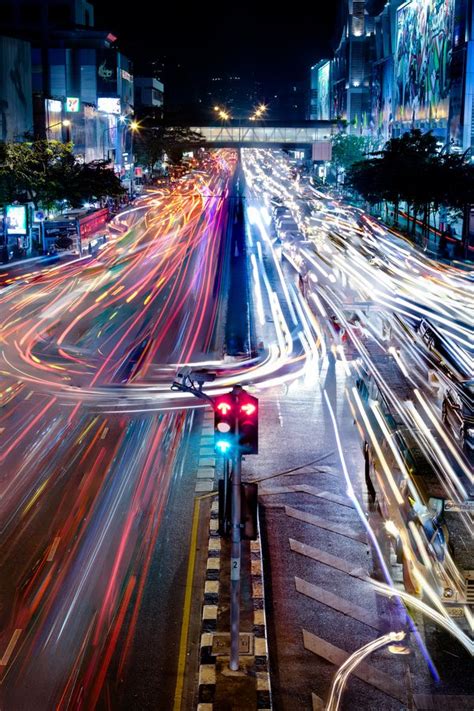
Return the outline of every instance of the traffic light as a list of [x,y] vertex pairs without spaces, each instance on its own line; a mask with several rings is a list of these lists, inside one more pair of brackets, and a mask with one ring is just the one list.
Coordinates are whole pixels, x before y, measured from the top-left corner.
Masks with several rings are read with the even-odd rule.
[[238,410],[237,414],[239,426],[239,441],[240,451],[244,454],[258,454],[258,399],[244,391],[238,394]]
[[218,396],[214,400],[215,449],[219,454],[230,455],[235,443],[236,405],[231,392]]

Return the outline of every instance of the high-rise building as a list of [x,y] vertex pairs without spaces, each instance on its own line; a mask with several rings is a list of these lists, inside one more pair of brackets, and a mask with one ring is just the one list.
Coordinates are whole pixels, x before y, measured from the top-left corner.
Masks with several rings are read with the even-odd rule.
[[0,141],[20,141],[33,130],[31,52],[30,44],[23,40],[0,36]]
[[154,77],[140,77],[134,76],[135,110],[139,116],[147,116],[160,121],[163,117],[163,110],[164,88],[163,83]]
[[474,5],[472,0],[390,0],[384,4],[375,0],[347,0],[348,18],[341,40],[333,58],[313,66],[311,70],[311,99],[309,107],[311,117],[323,118],[328,94],[330,106],[329,117],[345,119],[351,132],[372,136],[382,142],[413,127],[432,131],[439,141],[453,150],[466,150],[471,147],[474,134]]
[[24,37],[35,43],[44,43],[55,31],[80,28],[92,28],[94,24],[94,12],[93,5],[85,0],[0,0],[1,25],[4,32],[19,37]]
[[131,140],[125,119],[133,113],[133,72],[131,62],[116,47],[116,37],[106,31],[95,28],[93,6],[85,0],[0,0],[0,24],[6,34],[28,40],[31,44],[32,80],[35,134],[39,137],[62,140],[72,140],[75,154],[85,161],[107,158],[113,163],[117,171],[123,171],[124,156],[130,153]]
[[371,78],[372,63],[374,58],[374,19],[366,13],[366,0],[348,0],[348,16],[341,40],[331,64],[331,117],[345,119],[357,131],[362,131],[367,128],[370,114]]

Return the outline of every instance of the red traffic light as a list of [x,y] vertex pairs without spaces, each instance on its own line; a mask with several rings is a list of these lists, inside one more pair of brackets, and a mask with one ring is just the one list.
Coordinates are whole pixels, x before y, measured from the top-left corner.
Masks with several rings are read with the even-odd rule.
[[214,419],[215,449],[219,454],[229,455],[235,443],[235,427],[236,421],[233,397],[231,393],[226,393],[215,398],[214,403]]
[[258,399],[243,390],[238,396],[239,412],[238,418],[239,428],[239,446],[243,454],[258,454]]
[[257,410],[257,408],[255,404],[248,402],[241,406],[241,411],[245,413],[245,414],[249,416],[254,414]]

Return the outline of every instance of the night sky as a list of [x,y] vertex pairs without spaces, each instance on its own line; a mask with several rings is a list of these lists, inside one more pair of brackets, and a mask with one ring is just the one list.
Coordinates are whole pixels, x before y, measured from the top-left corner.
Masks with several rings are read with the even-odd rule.
[[[171,87],[168,82],[185,84],[196,81],[204,75],[222,72],[237,72],[242,76],[251,76],[262,83],[264,93],[271,94],[278,82],[309,81],[309,65],[330,53],[340,37],[344,0],[326,0],[310,3],[294,3],[284,11],[277,10],[276,5],[266,9],[256,9],[257,2],[222,3],[210,2],[195,5],[191,12],[184,3],[156,4],[156,15],[152,3],[120,3],[107,0],[95,0],[96,25],[114,31],[119,38],[119,46],[133,60],[138,72],[146,60],[166,56],[168,85],[165,89],[168,101],[184,87]],[[173,69],[178,63],[181,67],[177,73]]]

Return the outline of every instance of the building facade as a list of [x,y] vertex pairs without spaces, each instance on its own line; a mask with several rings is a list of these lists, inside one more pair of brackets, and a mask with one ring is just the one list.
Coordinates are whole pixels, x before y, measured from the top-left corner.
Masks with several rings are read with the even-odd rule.
[[390,0],[381,8],[368,0],[348,0],[348,20],[335,55],[327,62],[320,62],[311,69],[311,86],[312,96],[310,112],[321,118],[321,97],[329,96],[330,118],[346,120],[352,133],[371,136],[380,143],[413,127],[432,131],[442,143],[460,151],[471,147],[474,132],[472,122],[474,90],[473,0]]
[[0,36],[0,141],[6,142],[23,140],[26,134],[31,133],[33,129],[32,82],[31,57],[31,48],[28,42],[13,38]]
[[93,5],[85,0],[0,0],[1,26],[9,36],[26,39],[31,45],[30,69],[33,115],[29,130],[34,126],[34,134],[40,138],[72,141],[74,153],[83,161],[108,159],[118,173],[123,174],[125,163],[130,164],[131,140],[128,120],[133,115],[134,96],[132,63],[115,47],[116,39],[112,34],[95,28]]
[[164,90],[163,83],[158,79],[152,76],[148,77],[139,76],[134,78],[134,95],[135,109],[140,116],[150,116],[158,121],[163,118]]

